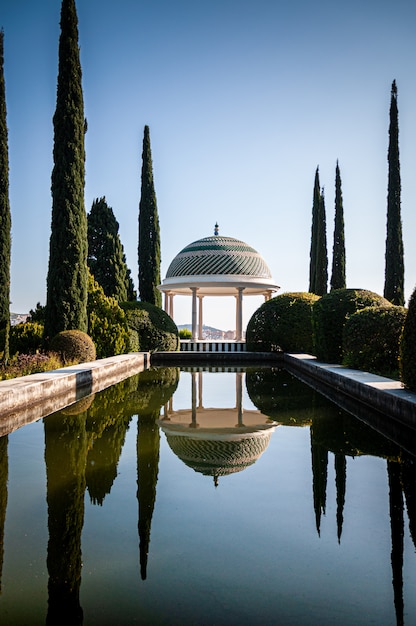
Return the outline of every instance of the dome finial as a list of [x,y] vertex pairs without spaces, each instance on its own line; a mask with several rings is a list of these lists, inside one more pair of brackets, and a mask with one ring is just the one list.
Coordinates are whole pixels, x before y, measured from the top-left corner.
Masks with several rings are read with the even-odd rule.
[[217,221],[214,228],[214,236],[218,236],[219,232],[219,227]]

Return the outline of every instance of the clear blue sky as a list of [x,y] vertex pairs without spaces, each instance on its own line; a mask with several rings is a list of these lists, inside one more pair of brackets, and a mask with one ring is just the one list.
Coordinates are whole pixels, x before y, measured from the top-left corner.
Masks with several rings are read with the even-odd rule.
[[[319,164],[321,185],[325,188],[329,266],[331,272],[336,159],[340,164],[345,216],[347,267],[347,286],[383,291],[385,258],[388,126],[391,82],[396,78],[398,90],[406,298],[416,285],[416,71],[416,6],[413,0],[353,0],[343,3],[330,1],[284,0],[77,0],[85,112],[88,120],[85,203],[88,212],[94,199],[105,195],[120,224],[121,239],[137,287],[137,228],[143,127],[150,127],[155,184],[161,229],[162,278],[175,254],[191,241],[213,234],[215,220],[220,224],[220,233],[248,242],[263,255],[282,291],[307,291],[308,285],[312,197],[315,169]],[[5,31],[5,73],[9,136],[10,196],[12,215],[12,311],[26,312],[45,299],[50,230],[53,133],[52,119],[56,101],[60,0],[0,0],[0,25]],[[205,323],[223,328],[234,328],[234,301],[227,298],[205,300]],[[179,324],[190,322],[190,298],[175,298],[175,321]],[[245,324],[261,300],[246,298],[244,312]]]

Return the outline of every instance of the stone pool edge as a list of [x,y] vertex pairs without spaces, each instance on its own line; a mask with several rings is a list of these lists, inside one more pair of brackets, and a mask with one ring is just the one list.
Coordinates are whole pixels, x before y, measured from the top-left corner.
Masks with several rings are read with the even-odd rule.
[[344,404],[344,398],[349,398],[372,411],[376,411],[405,425],[416,429],[416,393],[405,389],[401,382],[364,371],[350,369],[340,365],[327,363],[318,361],[314,356],[307,354],[294,354],[284,353],[283,358],[283,365],[290,371],[328,397],[336,402],[339,397],[339,405]]
[[102,390],[150,367],[150,353],[146,352],[125,354],[62,368],[56,370],[24,376],[8,380],[0,381],[0,436],[10,433],[24,425],[30,423],[68,406],[87,396]]

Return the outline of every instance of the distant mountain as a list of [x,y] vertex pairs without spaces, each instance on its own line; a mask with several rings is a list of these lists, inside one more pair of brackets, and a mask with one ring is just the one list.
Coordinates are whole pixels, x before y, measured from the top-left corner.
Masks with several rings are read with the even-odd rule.
[[10,321],[11,325],[15,325],[26,321],[26,320],[29,315],[28,313],[15,313],[11,312],[10,315]]
[[[214,327],[203,325],[203,332],[213,333],[217,333],[226,332],[222,330]],[[187,324],[183,325],[178,325],[178,330],[187,329],[191,331],[192,329],[192,325],[190,324]]]

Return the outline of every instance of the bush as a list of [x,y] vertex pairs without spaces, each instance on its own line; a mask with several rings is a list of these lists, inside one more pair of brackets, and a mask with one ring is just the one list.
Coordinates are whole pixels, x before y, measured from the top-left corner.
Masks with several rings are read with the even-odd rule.
[[354,368],[397,379],[399,371],[399,349],[400,339],[405,321],[407,312],[406,308],[399,306],[366,307],[348,317],[347,317],[343,331],[343,365]]
[[47,354],[37,353],[35,354],[19,354],[10,359],[8,366],[0,369],[0,380],[6,380],[37,373],[49,371],[61,368],[64,365],[56,354]]
[[374,306],[382,307],[393,306],[383,297],[371,291],[359,289],[338,289],[323,296],[314,304],[312,319],[314,338],[314,351],[318,359],[331,363],[342,363],[342,355],[343,328],[345,323],[346,317],[363,308]]
[[182,339],[187,340],[192,338],[192,331],[187,328],[183,328],[179,330],[179,338]]
[[179,341],[178,330],[174,322],[168,314],[158,307],[146,302],[126,302],[121,304],[122,309],[124,310],[129,328],[137,333],[138,341],[138,349],[141,351],[176,351],[179,347]]
[[51,340],[49,348],[53,352],[57,353],[65,364],[72,363],[81,363],[95,360],[96,356],[96,348],[90,336],[79,330],[69,330],[60,332]]
[[43,325],[37,322],[27,322],[15,325],[10,327],[9,346],[10,355],[13,355],[17,353],[30,354],[34,354],[41,349],[43,342]]
[[129,330],[126,318],[124,312],[114,298],[106,296],[102,288],[97,282],[91,274],[89,277],[87,310],[88,316],[88,332],[95,345],[97,358],[103,358],[128,352],[130,348],[129,334]]
[[310,293],[294,293],[282,294],[262,304],[253,315],[248,324],[246,334],[246,342],[247,350],[271,352],[280,349],[286,352],[300,352],[309,353],[313,352],[312,327],[312,306],[320,297]]
[[405,387],[416,392],[416,288],[413,292],[409,301],[407,317],[404,325],[400,343],[400,372],[401,380]]
[[38,302],[34,310],[31,309],[29,312],[29,316],[26,321],[36,322],[40,322],[38,323],[44,324],[45,320],[45,311],[46,307],[42,305]]

